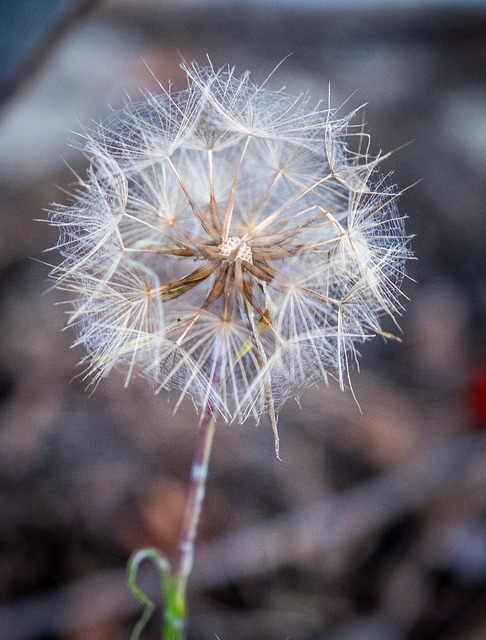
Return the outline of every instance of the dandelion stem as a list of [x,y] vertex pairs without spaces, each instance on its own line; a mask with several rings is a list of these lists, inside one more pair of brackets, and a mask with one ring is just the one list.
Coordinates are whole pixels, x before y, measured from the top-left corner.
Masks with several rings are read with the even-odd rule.
[[188,580],[192,569],[194,553],[194,544],[205,492],[208,464],[212,445],[216,422],[210,407],[206,406],[198,432],[198,440],[192,466],[187,506],[181,534],[179,544],[177,561],[173,578],[174,590],[174,597],[172,603],[166,603],[164,634],[164,640],[184,640],[184,627],[187,613],[186,594]]

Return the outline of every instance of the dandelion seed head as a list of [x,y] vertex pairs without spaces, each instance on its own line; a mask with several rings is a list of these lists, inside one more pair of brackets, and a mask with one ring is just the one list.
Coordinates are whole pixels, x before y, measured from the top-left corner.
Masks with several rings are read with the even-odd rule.
[[85,178],[78,186],[71,205],[53,207],[49,222],[60,229],[58,248],[63,262],[51,272],[58,286],[74,294],[68,323],[77,329],[77,343],[86,346],[87,375],[97,381],[114,368],[125,368],[127,384],[135,373],[149,378],[156,391],[174,388],[204,408],[219,412],[229,422],[269,412],[273,423],[282,404],[314,382],[335,377],[343,387],[360,345],[379,331],[382,316],[398,317],[402,310],[400,289],[410,254],[403,221],[396,204],[399,192],[381,169],[381,158],[369,156],[369,141],[361,125],[352,125],[353,114],[342,117],[336,109],[313,106],[305,95],[295,97],[252,84],[248,72],[239,77],[233,69],[184,66],[188,81],[186,90],[146,96],[143,102],[131,102],[83,137],[83,151],[91,161]]

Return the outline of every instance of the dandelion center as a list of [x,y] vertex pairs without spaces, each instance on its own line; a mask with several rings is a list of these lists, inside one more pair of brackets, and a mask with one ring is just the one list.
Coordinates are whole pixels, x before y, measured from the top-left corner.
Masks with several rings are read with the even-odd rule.
[[247,242],[236,236],[231,236],[224,242],[218,246],[221,255],[227,260],[231,262],[238,260],[244,261],[252,263],[252,252],[251,248],[247,243]]

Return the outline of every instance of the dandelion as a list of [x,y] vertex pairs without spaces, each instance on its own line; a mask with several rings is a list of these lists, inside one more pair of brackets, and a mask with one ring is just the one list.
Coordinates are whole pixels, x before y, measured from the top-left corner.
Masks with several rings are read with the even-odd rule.
[[157,390],[175,388],[199,405],[220,413],[229,422],[268,412],[273,420],[284,401],[318,380],[335,376],[343,387],[358,345],[380,331],[380,317],[385,314],[394,317],[401,312],[400,287],[408,252],[403,220],[396,211],[397,189],[379,171],[380,158],[371,158],[366,150],[350,151],[349,141],[355,136],[362,145],[367,139],[361,128],[350,125],[351,116],[340,118],[335,110],[309,106],[306,96],[293,97],[252,85],[248,72],[239,78],[231,68],[184,67],[189,88],[176,94],[149,95],[142,103],[131,103],[85,137],[84,150],[91,162],[86,180],[82,181],[70,207],[56,207],[50,221],[62,230],[58,247],[65,261],[52,272],[59,285],[75,291],[77,297],[68,322],[78,330],[78,342],[87,347],[90,374],[96,379],[125,364],[128,381],[135,371],[149,377]]
[[402,311],[400,289],[409,252],[403,219],[397,211],[398,192],[389,175],[381,174],[381,157],[369,156],[369,141],[361,125],[352,125],[354,113],[344,116],[329,106],[311,105],[307,95],[293,96],[250,83],[249,72],[237,77],[233,68],[201,68],[195,64],[183,67],[188,79],[185,91],[146,95],[144,102],[132,102],[84,136],[82,149],[91,162],[86,179],[81,181],[71,205],[52,210],[49,221],[60,229],[58,248],[64,260],[52,271],[58,286],[74,292],[74,305],[67,321],[77,329],[78,343],[86,347],[87,374],[96,382],[116,367],[126,369],[126,384],[135,373],[149,378],[156,390],[179,389],[179,401],[188,395],[201,410],[203,419],[220,414],[228,422],[270,415],[278,453],[277,416],[283,402],[313,383],[335,377],[343,388],[361,343],[381,332],[380,319],[386,315],[394,319]]

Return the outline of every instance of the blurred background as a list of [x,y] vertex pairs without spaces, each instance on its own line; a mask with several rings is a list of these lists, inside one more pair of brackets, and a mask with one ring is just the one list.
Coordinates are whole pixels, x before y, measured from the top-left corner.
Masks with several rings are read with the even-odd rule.
[[[69,146],[77,132],[147,89],[158,92],[158,83],[184,88],[181,59],[234,65],[260,83],[287,54],[292,54],[271,78],[270,87],[326,98],[330,82],[334,107],[350,97],[349,110],[364,104],[373,151],[399,149],[385,164],[402,190],[401,213],[406,214],[417,260],[411,261],[401,344],[375,340],[364,347],[360,373],[352,378],[361,413],[350,392],[341,393],[336,386],[309,389],[299,405],[289,401],[280,418],[282,462],[275,460],[271,427],[266,423],[218,427],[190,592],[190,640],[480,640],[486,637],[486,178],[486,2],[328,1],[50,0],[0,0],[0,590],[0,637],[4,640],[125,640],[140,610],[125,585],[124,566],[132,550],[150,544],[172,554],[177,543],[195,438],[195,412],[188,403],[173,417],[170,393],[154,397],[142,379],[123,389],[123,379],[112,373],[91,396],[76,374],[81,352],[70,348],[74,335],[64,331],[60,293],[49,290],[47,263],[57,258],[43,251],[57,242],[55,231],[40,221],[51,202],[67,202],[77,173],[83,176],[86,160]],[[156,576],[147,567],[140,576],[149,591],[156,593]],[[159,619],[156,615],[144,637],[158,638]]]

